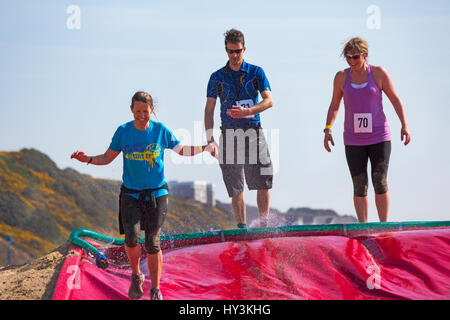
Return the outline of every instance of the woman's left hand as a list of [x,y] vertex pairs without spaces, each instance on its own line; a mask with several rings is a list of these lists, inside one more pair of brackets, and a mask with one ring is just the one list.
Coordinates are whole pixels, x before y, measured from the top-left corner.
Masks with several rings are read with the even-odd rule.
[[330,129],[325,129],[324,132],[325,133],[324,140],[324,145],[325,149],[329,152],[331,152],[331,149],[329,145],[330,141],[333,146],[335,145],[334,142]]
[[411,140],[411,136],[409,131],[407,127],[402,127],[401,130],[401,141],[405,140],[404,141],[404,144],[405,146],[409,144]]

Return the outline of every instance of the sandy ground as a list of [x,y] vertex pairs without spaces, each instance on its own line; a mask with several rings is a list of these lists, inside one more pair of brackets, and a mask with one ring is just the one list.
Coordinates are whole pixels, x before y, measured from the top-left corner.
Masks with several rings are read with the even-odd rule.
[[44,256],[34,260],[24,265],[16,266],[0,267],[0,300],[48,300],[52,299],[54,287],[55,287],[59,272],[66,257],[74,252],[69,252],[70,243],[68,242]]

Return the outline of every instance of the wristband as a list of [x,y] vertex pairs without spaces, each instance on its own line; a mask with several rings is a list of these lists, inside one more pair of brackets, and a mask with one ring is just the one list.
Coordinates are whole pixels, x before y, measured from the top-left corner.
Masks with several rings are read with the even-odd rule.
[[326,125],[325,129],[323,130],[326,134],[326,130],[329,130],[330,134],[332,130],[331,131],[332,127],[331,125]]
[[204,146],[199,146],[200,152],[203,152],[205,148]]

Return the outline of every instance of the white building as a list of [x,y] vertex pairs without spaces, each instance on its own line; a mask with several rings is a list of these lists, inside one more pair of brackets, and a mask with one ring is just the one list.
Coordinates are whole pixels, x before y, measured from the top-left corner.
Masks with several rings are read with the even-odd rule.
[[168,183],[170,194],[172,194],[186,199],[195,200],[209,205],[213,207],[215,206],[215,185],[204,181],[188,181],[184,182],[174,181],[169,181]]

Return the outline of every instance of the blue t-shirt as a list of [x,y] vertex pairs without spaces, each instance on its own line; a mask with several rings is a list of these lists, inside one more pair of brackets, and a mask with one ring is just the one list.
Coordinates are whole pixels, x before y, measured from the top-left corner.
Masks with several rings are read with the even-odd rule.
[[[152,189],[158,188],[162,186],[166,183],[164,173],[164,149],[172,149],[180,143],[180,142],[164,124],[150,120],[149,128],[143,131],[139,130],[134,127],[134,121],[128,122],[118,127],[113,137],[109,149],[123,153],[123,185],[128,188],[137,190]],[[153,192],[156,197],[162,196],[168,194],[167,189],[161,189]],[[139,198],[139,194],[132,194],[135,198]]]
[[261,92],[267,90],[271,90],[269,82],[262,68],[258,66],[247,63],[244,61],[239,71],[233,71],[228,64],[224,67],[218,70],[212,74],[209,80],[207,88],[207,97],[215,98],[219,97],[221,102],[221,116],[222,128],[240,128],[245,129],[251,127],[255,127],[260,124],[260,113],[249,118],[233,119],[225,113],[229,109],[239,101],[251,100],[254,106],[259,103],[258,91]]
[[241,70],[235,71],[230,69],[230,74],[233,81],[234,88],[236,88],[239,94],[242,89],[243,85],[243,81],[241,81],[241,77],[243,80],[243,75],[245,78],[245,73]]

